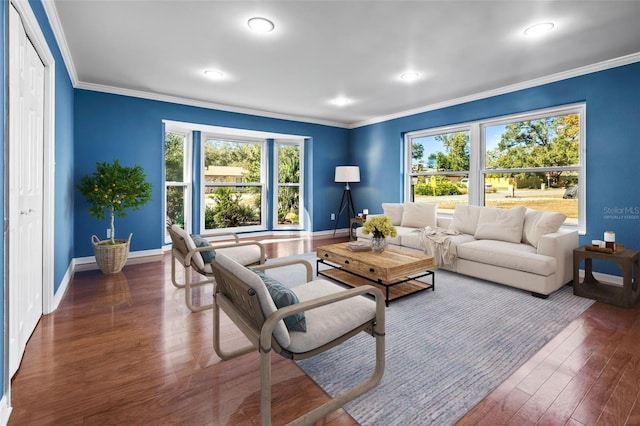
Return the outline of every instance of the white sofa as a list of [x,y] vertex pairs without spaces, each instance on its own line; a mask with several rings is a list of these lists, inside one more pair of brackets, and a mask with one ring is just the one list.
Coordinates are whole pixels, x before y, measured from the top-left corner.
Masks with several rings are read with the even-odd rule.
[[[572,269],[573,249],[578,246],[578,230],[560,228],[566,217],[560,213],[538,211],[521,207],[509,209],[461,205],[457,205],[453,217],[437,217],[437,205],[425,203],[382,203],[383,210],[397,228],[397,237],[387,239],[389,244],[412,250],[425,252],[424,235],[425,227],[453,230],[459,234],[448,236],[456,254],[452,263],[438,266],[444,269],[530,291],[535,296],[544,298],[572,280]],[[362,228],[357,228],[356,233],[359,240],[369,240],[371,235],[362,234]]]

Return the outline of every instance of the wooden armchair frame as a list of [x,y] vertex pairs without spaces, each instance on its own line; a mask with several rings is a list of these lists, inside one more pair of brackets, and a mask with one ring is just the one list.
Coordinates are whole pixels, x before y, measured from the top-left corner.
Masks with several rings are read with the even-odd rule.
[[[266,426],[271,424],[271,358],[272,350],[287,358],[295,360],[309,358],[336,346],[363,331],[376,338],[375,367],[371,376],[363,382],[288,424],[297,425],[312,424],[352,400],[372,389],[379,383],[384,373],[385,365],[385,300],[382,291],[370,285],[329,294],[280,309],[266,319],[263,314],[256,291],[215,261],[211,263],[217,282],[214,298],[213,316],[214,350],[224,361],[257,350],[261,359],[261,376],[260,401],[261,425]],[[375,299],[375,316],[364,324],[356,324],[351,331],[330,342],[303,353],[294,353],[282,347],[273,335],[276,324],[284,318],[298,312],[306,311],[343,300],[360,296],[365,294],[373,295]],[[250,341],[250,345],[229,352],[222,350],[220,342],[220,308],[225,313]],[[251,269],[264,270],[297,264],[303,264],[306,268],[306,282],[311,282],[313,277],[311,264],[303,260],[293,260],[282,262],[271,262]]]
[[[204,238],[227,238],[226,240],[212,241],[210,247],[199,247],[189,250],[187,243],[183,237],[177,233],[169,226],[167,229],[172,241],[171,279],[173,284],[176,288],[185,289],[185,302],[188,308],[193,312],[197,312],[212,308],[214,303],[195,307],[192,300],[191,288],[201,286],[208,284],[215,284],[215,278],[213,272],[205,269],[199,268],[194,259],[195,254],[201,252],[223,250],[226,248],[233,248],[245,246],[257,246],[260,251],[259,261],[251,265],[264,264],[266,260],[265,251],[263,245],[256,241],[241,241],[235,233],[229,232],[225,232],[205,234],[199,234]],[[183,266],[184,270],[184,283],[177,282],[176,273],[176,262]],[[195,271],[208,279],[192,282],[192,268]]]

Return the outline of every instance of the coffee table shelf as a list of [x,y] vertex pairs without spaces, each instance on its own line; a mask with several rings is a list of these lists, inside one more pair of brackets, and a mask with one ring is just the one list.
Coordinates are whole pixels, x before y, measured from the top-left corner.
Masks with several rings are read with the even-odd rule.
[[[385,294],[387,307],[390,301],[431,288],[435,292],[435,271],[433,271],[433,258],[422,254],[396,249],[387,249],[384,253],[362,252],[353,252],[346,249],[347,243],[339,243],[317,248],[317,274],[333,279],[343,284],[353,287],[365,285],[373,285],[381,289]],[[431,283],[423,282],[417,279],[431,276]],[[331,268],[321,271],[319,264],[327,265]]]

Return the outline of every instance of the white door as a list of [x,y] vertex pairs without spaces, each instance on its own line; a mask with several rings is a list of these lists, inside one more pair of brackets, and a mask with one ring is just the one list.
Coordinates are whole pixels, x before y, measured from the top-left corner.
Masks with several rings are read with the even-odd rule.
[[7,148],[8,204],[8,259],[9,323],[9,372],[12,377],[19,367],[26,344],[42,315],[43,267],[43,206],[44,130],[43,125],[44,103],[44,65],[26,34],[19,13],[11,6],[9,24],[9,140]]

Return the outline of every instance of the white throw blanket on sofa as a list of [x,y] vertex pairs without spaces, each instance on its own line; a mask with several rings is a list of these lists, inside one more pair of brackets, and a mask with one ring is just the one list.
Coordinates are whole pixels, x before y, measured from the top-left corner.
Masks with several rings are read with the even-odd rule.
[[436,268],[440,266],[447,266],[452,264],[456,261],[457,255],[456,245],[451,238],[452,235],[458,235],[461,233],[454,229],[450,229],[427,226],[423,229],[414,231],[420,233],[421,243],[424,249],[424,253],[434,258],[434,264]]

